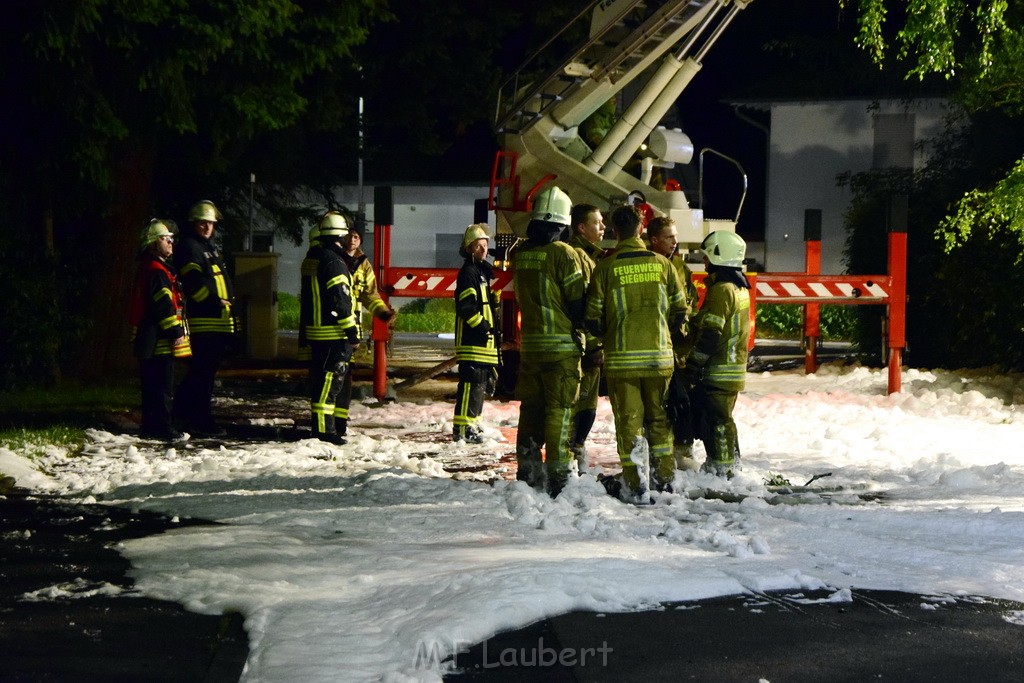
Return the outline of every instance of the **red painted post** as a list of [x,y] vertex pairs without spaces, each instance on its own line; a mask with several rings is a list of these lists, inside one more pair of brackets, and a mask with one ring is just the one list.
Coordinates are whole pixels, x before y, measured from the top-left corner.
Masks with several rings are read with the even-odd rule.
[[[804,228],[805,250],[805,274],[810,275],[819,275],[821,271],[821,227],[822,213],[820,209],[805,209]],[[820,334],[820,304],[814,303],[804,304],[804,327],[805,373],[810,374],[816,372],[818,366],[817,357],[817,347]]]
[[888,376],[888,394],[901,392],[901,380],[902,352],[906,345],[907,253],[908,198],[904,195],[892,198],[889,210],[888,243],[888,271],[891,279],[890,294],[888,308],[888,338],[887,342],[889,351]]
[[[393,205],[392,188],[388,186],[377,186],[374,192],[374,256],[378,283],[385,283],[384,275],[390,267],[391,231],[393,220]],[[374,368],[373,391],[375,397],[381,402],[386,398],[387,388],[387,343],[390,337],[390,330],[387,324],[375,317],[373,321],[372,336],[374,355]],[[380,288],[380,294],[385,303],[389,303],[389,293]]]

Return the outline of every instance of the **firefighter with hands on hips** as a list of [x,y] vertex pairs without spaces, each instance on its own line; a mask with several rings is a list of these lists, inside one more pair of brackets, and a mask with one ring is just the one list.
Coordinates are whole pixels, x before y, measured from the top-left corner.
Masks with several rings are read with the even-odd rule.
[[[557,238],[570,223],[571,199],[559,187],[551,186],[535,197],[526,240],[513,254],[515,295],[521,312],[520,364],[515,397],[521,401],[516,449],[518,469],[517,478],[555,498],[567,483],[573,457],[570,447],[573,408],[579,388],[581,348],[576,333],[582,327],[585,293],[583,276],[577,251]],[[541,448],[547,446],[542,461]]]
[[130,335],[134,355],[138,358],[140,367],[142,420],[140,433],[141,437],[173,442],[182,440],[186,436],[171,425],[171,414],[175,359],[189,357],[191,353],[189,337],[183,310],[184,301],[175,269],[170,262],[174,241],[173,222],[154,219],[142,231],[140,237],[141,248],[129,313]]
[[[678,469],[696,470],[697,466],[692,456],[692,446],[695,436],[690,402],[683,370],[688,349],[685,344],[677,344],[674,348],[676,366],[670,384],[666,407],[674,435],[673,455]],[[691,310],[696,310],[698,299],[697,289],[693,282],[692,272],[681,255],[677,253],[678,233],[675,222],[671,218],[660,216],[651,220],[647,227],[650,250],[669,259],[679,274]],[[687,329],[683,329],[683,337],[689,337]]]
[[[369,333],[368,329],[365,336],[362,329],[362,315],[364,310],[368,311],[371,315],[387,323],[393,322],[397,314],[380,296],[373,267],[367,256],[361,249],[362,235],[353,225],[342,239],[343,252],[341,256],[349,270],[352,282],[353,316],[356,323],[359,340],[363,341]],[[345,375],[341,389],[336,401],[334,415],[337,434],[346,436],[352,393],[352,374],[351,369]]]
[[[581,362],[581,379],[577,401],[574,407],[571,447],[580,473],[585,471],[587,465],[586,440],[595,422],[603,359],[603,348],[599,339],[588,333],[584,336],[584,352]],[[605,251],[600,245],[605,233],[604,216],[596,206],[588,204],[578,204],[572,207],[571,216],[572,234],[568,242],[579,254],[585,285],[589,285],[596,263],[604,257]]]
[[708,456],[700,470],[730,478],[740,467],[740,454],[736,425],[732,416],[738,394],[744,388],[750,329],[750,285],[742,270],[745,253],[745,242],[739,235],[725,231],[714,231],[703,240],[701,248],[707,270],[705,298],[693,322],[695,341],[686,358],[684,370],[700,436]]
[[455,293],[455,353],[459,363],[459,380],[453,422],[453,442],[480,443],[485,439],[476,424],[481,414],[485,395],[493,393],[500,351],[498,328],[499,312],[498,295],[492,288],[493,273],[491,265],[486,261],[490,236],[486,224],[473,224],[466,229],[459,252],[465,259],[457,277]]
[[596,265],[587,295],[586,324],[590,332],[604,341],[604,368],[615,425],[617,450],[622,466],[621,478],[604,480],[608,490],[627,502],[648,503],[652,466],[654,485],[659,491],[670,490],[675,468],[672,456],[672,434],[664,405],[674,362],[672,337],[677,337],[689,313],[685,292],[675,269],[665,257],[648,250],[640,240],[641,216],[630,206],[613,210],[610,221],[618,240],[617,249]]
[[222,436],[226,432],[213,420],[211,407],[215,376],[229,348],[236,330],[232,307],[234,295],[231,281],[221,254],[212,241],[217,223],[222,217],[214,203],[203,199],[191,208],[188,215],[190,226],[176,243],[173,254],[186,300],[186,314],[190,331],[192,355],[188,370],[177,391],[174,400],[174,415],[183,421],[186,429],[199,436]]
[[311,349],[311,358],[309,378],[313,437],[339,446],[347,442],[337,431],[335,417],[335,403],[349,369],[349,363],[354,347],[358,342],[358,327],[353,316],[353,302],[351,276],[342,256],[344,249],[341,241],[349,231],[348,221],[340,213],[332,211],[325,214],[319,225],[319,245],[310,248],[301,266],[300,307],[300,320]]

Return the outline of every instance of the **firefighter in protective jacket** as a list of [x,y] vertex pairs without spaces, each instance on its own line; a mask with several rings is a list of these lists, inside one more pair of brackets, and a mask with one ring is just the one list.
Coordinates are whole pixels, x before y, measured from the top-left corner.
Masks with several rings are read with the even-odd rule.
[[742,270],[746,244],[739,235],[725,231],[714,231],[703,240],[701,248],[708,274],[704,281],[707,289],[704,300],[694,322],[696,341],[687,357],[684,371],[689,385],[693,387],[691,395],[699,437],[704,442],[707,458],[701,469],[722,476],[731,476],[739,466],[740,454],[736,425],[732,416],[738,393],[744,388],[750,329],[750,286]]
[[671,484],[675,469],[672,454],[672,434],[664,406],[670,378],[674,369],[673,340],[685,322],[689,309],[684,290],[676,270],[666,258],[646,249],[639,237],[642,217],[632,207],[620,207],[613,212],[610,220],[618,239],[617,249],[596,266],[588,292],[586,317],[588,329],[604,341],[604,367],[615,424],[617,448],[622,466],[622,499],[632,502],[646,502],[652,466],[655,485],[662,491]]
[[[521,401],[517,441],[518,478],[555,497],[565,486],[573,459],[569,444],[572,413],[579,387],[581,347],[576,333],[582,326],[585,293],[583,275],[576,250],[557,238],[570,222],[571,200],[560,188],[550,187],[537,195],[527,230],[527,239],[513,254],[515,294],[521,311],[521,359],[515,395]],[[547,446],[542,461],[541,448]]]
[[338,445],[345,444],[345,439],[336,432],[335,403],[349,368],[349,362],[354,346],[358,341],[358,329],[353,316],[352,289],[350,273],[341,255],[343,251],[342,238],[349,230],[347,220],[338,212],[327,212],[319,224],[319,245],[310,248],[301,266],[300,307],[301,324],[312,355],[309,374],[312,428],[312,437]]
[[212,201],[204,200],[194,205],[189,212],[190,229],[185,231],[174,247],[174,261],[181,278],[182,288],[186,296],[186,312],[191,336],[192,356],[188,371],[177,391],[174,402],[174,412],[193,434],[208,436],[219,436],[225,433],[214,421],[210,410],[216,372],[227,352],[235,331],[232,303],[234,298],[232,284],[221,254],[211,241],[221,214]]
[[460,252],[465,259],[457,278],[455,294],[456,325],[455,330],[455,351],[459,364],[459,380],[453,422],[453,441],[482,442],[484,437],[476,425],[482,410],[485,395],[492,393],[499,359],[498,297],[492,288],[493,272],[486,258],[490,238],[485,224],[472,224],[465,231]]
[[[352,282],[353,317],[357,327],[358,339],[363,340],[367,338],[370,330],[362,331],[362,319],[364,310],[384,322],[391,322],[396,317],[396,313],[380,296],[373,267],[365,253],[361,250],[362,234],[351,225],[349,231],[342,238],[343,251],[341,255],[349,270]],[[351,370],[345,374],[342,386],[336,401],[334,414],[337,433],[342,436],[346,435],[352,394],[352,374]]]
[[[577,401],[574,407],[571,446],[580,474],[586,470],[587,458],[585,443],[595,421],[603,360],[603,348],[600,340],[589,333],[584,336],[584,352],[581,362],[581,380]],[[604,257],[605,251],[600,245],[605,233],[604,216],[596,206],[589,204],[578,204],[573,206],[571,214],[572,234],[568,243],[578,251],[585,284],[589,285],[595,265]]]
[[[673,456],[678,469],[696,470],[697,466],[692,456],[692,446],[695,436],[692,410],[683,369],[688,351],[688,344],[675,344],[676,369],[670,382],[666,407],[674,435]],[[678,253],[678,231],[674,220],[668,217],[660,216],[651,220],[647,227],[647,234],[650,250],[668,258],[676,269],[684,288],[691,311],[695,311],[698,303],[697,289],[693,282],[692,273],[683,256]],[[689,340],[689,326],[684,331],[683,336]]]
[[171,406],[174,375],[174,358],[188,358],[191,354],[188,332],[184,316],[182,295],[175,270],[169,261],[173,248],[174,237],[167,221],[153,219],[142,231],[138,269],[133,290],[129,315],[130,335],[134,355],[138,358],[140,366],[142,409],[141,436],[175,442],[185,436],[171,426]]

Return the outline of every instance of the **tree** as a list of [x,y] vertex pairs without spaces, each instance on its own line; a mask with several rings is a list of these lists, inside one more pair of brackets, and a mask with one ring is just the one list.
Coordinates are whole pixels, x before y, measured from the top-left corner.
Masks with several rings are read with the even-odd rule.
[[[882,0],[857,0],[861,11],[858,42],[880,65],[893,46],[900,57],[911,57],[917,60],[906,76],[922,78],[928,74],[939,74],[949,78],[961,74],[957,98],[970,115],[996,109],[1011,117],[1024,113],[1024,35],[1020,29],[1024,6],[1008,0],[907,0],[901,26],[892,38],[886,38],[890,4]],[[1014,236],[1018,247],[1017,264],[1024,259],[1024,150],[1018,150],[1018,157],[995,178],[984,179],[984,184],[966,191],[938,227],[947,251],[963,246],[976,230],[983,231],[990,240],[996,232],[1005,231]]]
[[352,48],[366,39],[371,24],[389,17],[383,0],[101,0],[69,3],[58,0],[40,0],[30,3],[6,2],[0,10],[5,108],[12,115],[1,131],[6,200],[21,207],[4,217],[7,231],[51,225],[59,246],[94,258],[95,282],[74,284],[89,291],[91,333],[83,338],[82,368],[97,373],[125,366],[124,316],[140,226],[153,215],[182,215],[185,203],[204,197],[220,200],[231,195],[224,177],[242,159],[259,158],[255,145],[281,139],[301,121],[320,119],[321,130],[338,130],[352,111],[332,106],[336,92],[310,86],[335,83],[350,66]]

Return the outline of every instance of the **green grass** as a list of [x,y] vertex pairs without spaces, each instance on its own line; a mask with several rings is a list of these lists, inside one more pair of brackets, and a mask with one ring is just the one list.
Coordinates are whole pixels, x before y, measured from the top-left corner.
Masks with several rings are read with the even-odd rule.
[[297,297],[285,292],[277,292],[278,329],[283,330],[298,330],[299,326],[299,301]]
[[85,385],[75,382],[66,382],[54,388],[30,388],[22,390],[0,392],[0,420],[4,421],[11,415],[33,414],[38,415],[62,415],[84,413],[88,414],[125,411],[138,406],[139,400],[139,389],[136,382],[125,380],[124,382],[99,385]]
[[454,332],[455,321],[454,300],[447,298],[425,298],[412,301],[402,307],[395,321],[395,330],[403,332],[450,333]]
[[14,427],[0,430],[0,447],[6,448],[30,459],[43,455],[50,445],[77,450],[85,441],[85,428],[59,424],[46,427],[34,428]]

